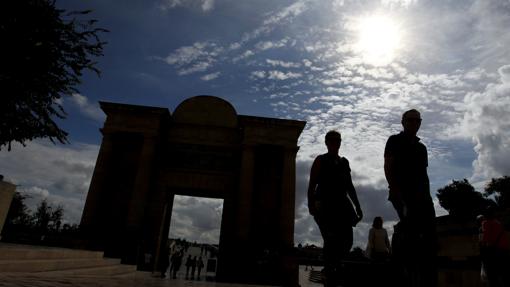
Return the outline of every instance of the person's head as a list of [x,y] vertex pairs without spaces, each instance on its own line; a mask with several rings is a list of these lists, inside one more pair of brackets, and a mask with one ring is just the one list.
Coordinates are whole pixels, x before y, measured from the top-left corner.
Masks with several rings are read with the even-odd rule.
[[420,113],[416,109],[412,109],[407,111],[402,115],[402,120],[401,122],[403,126],[404,130],[404,132],[412,135],[416,135],[421,125],[421,121],[422,121]]
[[325,143],[328,149],[328,152],[331,153],[338,153],[341,143],[341,135],[338,131],[334,130],[332,130],[328,132],[325,137]]
[[496,216],[496,208],[493,204],[489,204],[484,210],[483,215],[484,219],[491,220],[489,219],[494,219]]
[[383,221],[382,217],[378,216],[374,218],[372,227],[377,229],[381,229],[383,226]]

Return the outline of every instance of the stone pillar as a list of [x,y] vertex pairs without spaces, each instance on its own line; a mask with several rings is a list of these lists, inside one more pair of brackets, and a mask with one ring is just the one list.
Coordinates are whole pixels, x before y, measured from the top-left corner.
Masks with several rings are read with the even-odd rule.
[[289,248],[293,247],[294,228],[295,210],[295,192],[296,170],[296,166],[295,161],[298,148],[294,147],[288,148],[288,147],[284,149],[283,163],[281,203],[282,202],[280,218],[280,241],[284,248]]
[[299,265],[291,251],[294,245],[294,232],[295,210],[295,191],[296,169],[295,161],[298,147],[291,147],[284,150],[283,165],[282,189],[281,198],[282,205],[280,217],[280,241],[282,245],[283,251],[282,257],[280,263],[280,271],[282,275],[282,280],[286,286],[299,286]]
[[155,157],[157,141],[157,137],[151,136],[145,136],[138,164],[138,167],[134,184],[133,193],[130,200],[127,214],[125,232],[124,236],[127,241],[125,243],[123,263],[134,264],[137,260],[137,256],[136,251],[139,247],[141,237],[142,227],[148,197],[152,188],[154,188],[153,181],[153,169],[155,161]]
[[[217,281],[240,282],[247,279],[245,274],[251,270],[246,270],[249,250],[245,250],[249,246],[250,241],[252,204],[252,200],[254,173],[254,145],[242,145],[241,156],[241,161],[239,173],[239,181],[238,190],[224,199],[221,231],[218,263],[217,270]],[[240,255],[240,250],[244,250],[243,256]]]
[[243,145],[242,152],[242,159],[240,173],[239,191],[237,203],[237,222],[239,239],[243,241],[248,241],[249,239],[251,222],[250,214],[251,216],[252,201],[254,182],[253,183],[255,168],[254,149],[254,145]]
[[0,238],[1,240],[1,235],[4,224],[15,192],[16,186],[13,184],[0,180]]
[[113,135],[110,133],[103,133],[103,138],[96,163],[91,181],[80,224],[86,233],[88,229],[95,229],[101,220],[101,218],[97,218],[100,214],[101,203],[99,202],[103,195],[101,193],[102,189],[105,185],[108,178],[109,168],[109,160],[111,157],[113,149]]

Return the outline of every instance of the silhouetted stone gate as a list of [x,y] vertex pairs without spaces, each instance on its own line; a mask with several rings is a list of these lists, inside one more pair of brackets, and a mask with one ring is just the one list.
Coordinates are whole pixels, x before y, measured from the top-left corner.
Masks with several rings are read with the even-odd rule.
[[106,256],[121,258],[124,263],[143,265],[144,253],[156,254],[156,263],[167,238],[174,196],[179,195],[198,196],[224,199],[217,276],[218,281],[263,283],[268,284],[289,285],[297,282],[297,265],[290,256],[293,248],[295,189],[295,159],[298,148],[297,140],[305,125],[303,121],[288,120],[238,115],[229,103],[219,98],[210,96],[196,96],[183,101],[171,115],[168,109],[112,103],[100,102],[101,107],[107,116],[102,132],[103,138],[81,221],[81,227],[89,242],[91,248],[104,250]]

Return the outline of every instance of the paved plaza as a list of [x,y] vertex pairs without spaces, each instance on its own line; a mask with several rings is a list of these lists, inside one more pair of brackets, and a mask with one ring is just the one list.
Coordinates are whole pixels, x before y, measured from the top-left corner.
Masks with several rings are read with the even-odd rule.
[[[167,274],[167,278],[160,278],[160,273],[155,273],[138,271],[117,275],[98,274],[90,275],[81,275],[57,274],[49,272],[1,272],[6,270],[0,270],[0,287],[68,287],[72,286],[95,287],[144,287],[142,286],[152,287],[175,286],[175,287],[192,286],[223,287],[248,286],[255,287],[261,285],[249,285],[226,283],[222,283],[211,281],[206,281],[206,276],[211,277],[212,273],[207,273],[205,267],[199,280],[186,280],[186,271],[185,262],[188,255],[199,257],[201,253],[199,247],[190,247],[183,258],[183,263],[177,274],[177,279],[171,279]],[[301,265],[299,275],[299,284],[303,287],[318,287],[323,285],[311,282],[308,279],[310,271]],[[4,256],[13,248],[19,248],[19,246],[2,243],[0,246],[0,251],[3,250]],[[22,248],[37,252],[52,250],[53,249],[48,247],[28,246]],[[209,252],[201,254],[205,264],[209,256]],[[12,257],[13,262],[19,261]]]
[[[4,287],[67,287],[71,286],[84,287],[165,287],[171,286],[180,287],[198,286],[217,287],[228,287],[245,286],[256,287],[261,285],[249,285],[222,283],[199,280],[169,279],[168,277],[164,279],[158,278],[147,272],[137,272],[124,278],[120,277],[92,276],[49,276],[25,273],[15,274],[0,274],[0,286]],[[303,266],[300,267],[300,283],[301,287],[319,287],[323,285],[308,281],[308,277],[309,271],[305,271]]]

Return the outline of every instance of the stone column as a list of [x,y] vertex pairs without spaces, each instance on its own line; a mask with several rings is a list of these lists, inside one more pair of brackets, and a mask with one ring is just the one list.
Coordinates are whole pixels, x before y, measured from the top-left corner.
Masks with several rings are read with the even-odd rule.
[[242,148],[242,158],[240,174],[239,193],[237,203],[238,203],[237,210],[237,221],[236,225],[238,228],[238,236],[244,241],[249,239],[250,232],[251,218],[250,219],[252,204],[252,200],[254,185],[255,160],[254,157],[254,146],[245,144]]
[[13,184],[0,180],[0,238],[1,240],[1,235],[4,224],[15,192],[16,186]]
[[133,192],[129,204],[126,216],[124,237],[126,241],[124,249],[123,263],[135,264],[137,260],[137,256],[136,252],[140,247],[140,242],[143,222],[145,211],[147,207],[147,201],[149,194],[154,187],[153,180],[154,176],[153,176],[155,160],[156,147],[158,138],[151,135],[149,136],[145,136],[138,163],[138,167],[134,183]]
[[243,144],[241,152],[241,161],[239,173],[239,180],[238,191],[224,199],[221,231],[220,238],[219,258],[217,269],[217,281],[229,281],[233,282],[237,278],[242,277],[246,272],[247,260],[250,261],[246,254],[249,250],[241,256],[239,252],[249,245],[249,240],[251,223],[253,183],[254,177],[254,145]]
[[157,141],[157,137],[151,136],[144,137],[144,141],[138,164],[138,169],[134,185],[133,192],[130,202],[129,209],[127,216],[126,225],[129,228],[138,228],[142,225],[144,211],[146,207],[146,203],[150,189],[154,187],[151,186],[153,175],[153,168],[155,161],[155,156]]
[[280,241],[283,246],[287,248],[293,247],[294,226],[295,214],[295,190],[296,170],[296,166],[295,162],[298,149],[297,147],[286,147],[284,150],[283,162],[281,204],[282,203],[280,218]]
[[282,205],[280,217],[280,241],[284,251],[281,258],[280,265],[280,273],[282,276],[281,280],[287,286],[298,286],[299,279],[299,274],[298,263],[292,253],[287,253],[293,248],[294,242],[295,201],[295,190],[296,168],[295,160],[298,147],[288,147],[284,149],[284,156],[281,199]]
[[103,132],[103,138],[91,181],[80,224],[85,231],[90,228],[93,229],[97,229],[93,226],[100,226],[102,218],[98,218],[101,214],[100,210],[101,206],[100,200],[103,196],[101,193],[108,178],[108,175],[110,160],[113,150],[113,134]]

